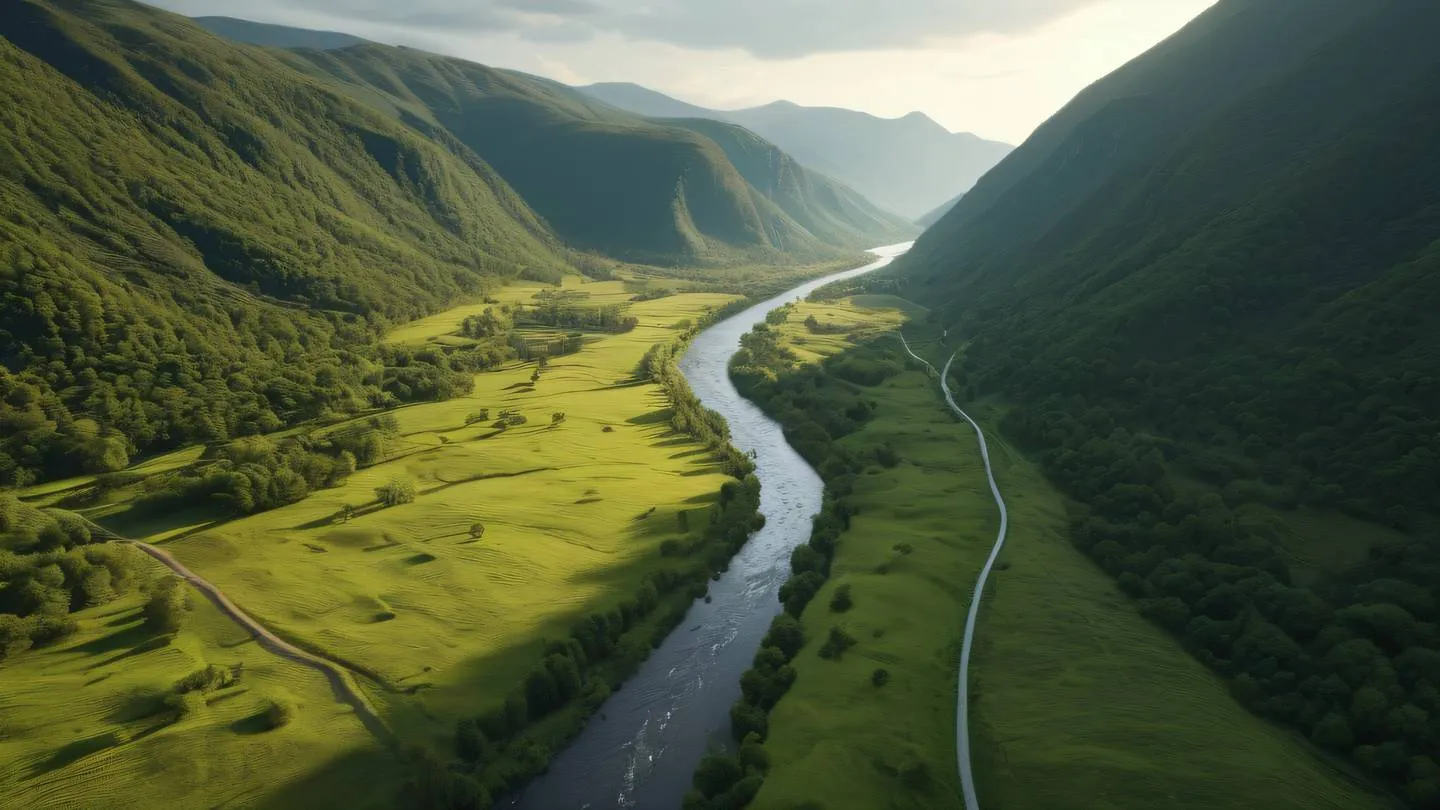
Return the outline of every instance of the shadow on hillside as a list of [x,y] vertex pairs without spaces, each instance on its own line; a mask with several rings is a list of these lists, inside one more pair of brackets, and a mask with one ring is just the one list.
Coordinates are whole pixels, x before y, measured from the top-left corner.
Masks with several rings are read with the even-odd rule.
[[72,742],[61,747],[44,760],[38,761],[32,765],[30,775],[33,777],[66,766],[83,758],[121,744],[121,738],[112,731]]
[[404,771],[395,756],[378,746],[351,750],[293,779],[271,784],[272,789],[264,795],[248,798],[244,805],[259,810],[294,810],[298,808],[346,808],[352,810],[388,810],[402,805],[399,801],[404,782]]
[[634,425],[666,424],[670,422],[674,414],[674,409],[667,407],[658,409],[642,415],[625,419],[626,423]]

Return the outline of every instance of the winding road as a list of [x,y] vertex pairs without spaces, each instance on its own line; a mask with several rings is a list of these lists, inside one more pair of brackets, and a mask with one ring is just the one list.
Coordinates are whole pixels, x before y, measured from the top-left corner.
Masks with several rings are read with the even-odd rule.
[[961,653],[957,710],[957,758],[966,810],[980,810],[971,762],[968,722],[968,672],[978,614],[985,586],[1006,539],[1008,526],[1008,512],[994,475],[985,435],[977,422],[958,406],[948,384],[948,373],[955,358],[953,353],[940,373],[932,365],[912,351],[902,333],[900,337],[907,353],[939,376],[941,388],[948,405],[953,412],[969,423],[976,433],[990,488],[1000,514],[1000,524],[994,545],[976,583],[965,626]]
[[225,615],[250,633],[264,649],[279,657],[318,671],[328,680],[337,699],[353,707],[357,716],[368,731],[384,742],[393,742],[393,734],[348,677],[348,673],[340,665],[301,649],[279,637],[233,603],[218,587],[191,571],[168,552],[150,544],[122,537],[82,516],[75,515],[87,524],[93,533],[137,548],[169,569],[203,594]]

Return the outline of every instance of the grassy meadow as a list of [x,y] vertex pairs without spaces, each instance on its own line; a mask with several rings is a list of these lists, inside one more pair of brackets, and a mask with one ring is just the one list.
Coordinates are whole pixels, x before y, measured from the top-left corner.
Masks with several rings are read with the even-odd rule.
[[[398,775],[395,765],[344,704],[336,702],[325,680],[312,670],[277,658],[257,646],[244,632],[196,593],[185,629],[170,640],[147,629],[139,612],[143,599],[134,593],[123,600],[75,614],[81,630],[65,640],[6,661],[0,673],[0,782],[0,806],[18,808],[107,807],[111,808],[340,806],[360,808],[389,806],[371,787],[393,783]],[[157,700],[181,678],[208,665],[239,669],[239,682],[196,701],[185,719],[169,725]],[[295,719],[279,729],[267,730],[260,715],[274,699],[296,706]],[[330,774],[323,784],[312,780],[316,773]]]
[[[544,638],[562,638],[577,619],[631,597],[648,574],[682,561],[661,556],[660,544],[702,530],[705,511],[727,479],[702,444],[672,430],[670,404],[660,386],[636,376],[638,364],[652,344],[674,341],[685,328],[737,296],[691,292],[632,303],[634,282],[564,283],[590,294],[586,305],[624,304],[640,324],[626,333],[587,333],[580,352],[551,358],[535,381],[536,363],[516,361],[477,376],[469,396],[392,410],[401,434],[389,443],[384,461],[356,472],[341,486],[316,491],[297,503],[229,521],[201,508],[140,519],[126,514],[128,489],[80,511],[128,536],[160,545],[278,634],[364,674],[356,679],[391,728],[405,741],[429,741],[448,753],[457,718],[477,716],[503,699],[540,659]],[[173,644],[147,652],[135,615],[140,597],[80,615],[81,632],[61,644],[32,651],[4,664],[5,693],[0,696],[0,760],[25,764],[25,770],[0,778],[0,806],[61,807],[105,784],[117,806],[316,806],[357,806],[392,798],[402,775],[317,672],[271,657],[197,595],[192,620]],[[140,690],[162,690],[205,663],[245,666],[242,684],[190,719],[147,735],[144,721],[129,721],[121,709]],[[387,339],[411,345],[460,343],[459,322],[489,305],[464,306],[402,326]],[[250,735],[246,720],[271,691],[293,696],[298,720],[277,731]],[[374,490],[398,478],[415,483],[415,501],[380,510]],[[31,505],[50,505],[87,484],[79,479],[21,492]],[[199,458],[196,447],[136,466],[141,473],[177,468]],[[510,286],[491,293],[503,303],[528,303],[541,286]],[[499,430],[491,423],[506,410],[525,416],[525,424]],[[563,333],[532,328],[525,336],[538,343]],[[677,514],[696,509],[693,530]],[[347,427],[343,423],[314,429],[317,435]],[[492,413],[484,422],[468,418],[483,408]]]
[[[1306,741],[1244,711],[1223,684],[1162,631],[1144,620],[1108,578],[1066,539],[1065,503],[1039,472],[992,430],[986,431],[1011,516],[1010,537],[983,607],[972,668],[972,731],[981,805],[994,807],[1123,810],[1147,808],[1378,808],[1387,806],[1321,757]],[[889,441],[903,461],[893,469],[873,467],[857,481],[853,501],[860,509],[838,547],[829,580],[800,619],[811,642],[793,662],[799,677],[770,715],[771,772],[753,806],[767,810],[798,808],[960,808],[954,732],[957,661],[970,589],[995,537],[998,515],[988,491],[974,433],[944,410],[933,379],[909,371],[873,389],[877,416],[844,442],[868,447]],[[844,349],[845,337],[809,334],[803,320],[891,327],[902,319],[895,298],[864,296],[831,304],[801,303],[781,328],[796,355],[811,361]],[[822,660],[814,650],[832,625],[844,626],[859,642],[838,661]],[[849,585],[854,607],[837,614],[828,606],[837,587]],[[917,350],[943,362],[941,347],[914,341]],[[872,685],[872,674],[883,667],[890,677],[882,687]],[[996,424],[999,414],[981,408],[982,423]],[[915,550],[902,556],[893,547],[903,541]]]

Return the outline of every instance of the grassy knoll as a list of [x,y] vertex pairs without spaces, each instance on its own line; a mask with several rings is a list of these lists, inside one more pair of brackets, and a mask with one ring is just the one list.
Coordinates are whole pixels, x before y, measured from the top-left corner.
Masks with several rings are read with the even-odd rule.
[[[326,683],[311,670],[278,659],[263,650],[196,593],[185,628],[170,641],[146,628],[139,612],[143,597],[133,594],[123,600],[77,613],[80,631],[59,643],[5,661],[0,707],[0,806],[38,808],[87,807],[129,808],[290,805],[303,806],[385,807],[385,797],[371,788],[395,781],[396,769],[346,707],[335,702]],[[195,700],[186,718],[168,724],[158,701],[182,677],[208,665],[242,668],[238,683]],[[277,698],[296,706],[295,719],[278,729],[266,730],[260,715]],[[305,777],[314,770],[327,770],[335,776],[313,790],[303,786]]]
[[[1011,511],[1011,535],[980,621],[972,683],[975,763],[983,805],[1004,808],[1365,808],[1385,805],[1327,763],[1305,741],[1249,714],[1230,697],[1223,683],[1153,625],[1065,537],[1064,501],[1029,463],[998,437],[991,436],[996,472]],[[841,442],[857,449],[890,443],[903,461],[891,470],[876,465],[858,479],[851,500],[861,510],[839,542],[830,579],[801,616],[809,643],[794,661],[797,679],[769,716],[771,770],[753,807],[781,810],[800,807],[944,808],[961,806],[955,768],[954,723],[955,670],[970,588],[994,537],[997,516],[986,487],[973,433],[946,415],[931,380],[909,371],[874,388],[875,418]],[[798,356],[812,358],[843,349],[844,342],[824,341],[800,324],[813,313],[820,322],[858,319],[884,326],[897,318],[842,301],[830,305],[800,304],[781,328]],[[837,662],[817,657],[818,644],[835,624],[844,627],[858,642]],[[840,614],[829,607],[837,588],[849,585],[854,607]],[[884,687],[873,686],[872,674],[882,667],[889,675]],[[910,543],[913,553],[896,554],[896,543]],[[867,308],[886,304],[865,296]]]

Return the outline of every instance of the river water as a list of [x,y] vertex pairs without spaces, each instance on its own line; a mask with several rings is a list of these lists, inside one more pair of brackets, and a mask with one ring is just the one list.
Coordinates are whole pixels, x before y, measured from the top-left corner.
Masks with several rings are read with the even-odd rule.
[[910,247],[908,243],[871,250],[879,258],[870,265],[813,280],[709,327],[694,339],[679,365],[700,402],[727,418],[735,447],[755,455],[756,472],[762,483],[761,510],[767,521],[732,561],[727,572],[709,587],[710,602],[694,601],[685,618],[626,684],[609,698],[578,738],[553,759],[550,770],[527,787],[511,806],[523,810],[567,810],[625,808],[640,810],[677,810],[690,786],[692,771],[711,743],[729,741],[729,708],[740,696],[739,677],[749,666],[773,617],[781,611],[776,593],[787,576],[790,551],[808,539],[813,516],[820,510],[823,486],[818,474],[785,442],[781,428],[736,391],[728,375],[728,362],[739,346],[740,338],[774,309],[826,284],[882,268]]

